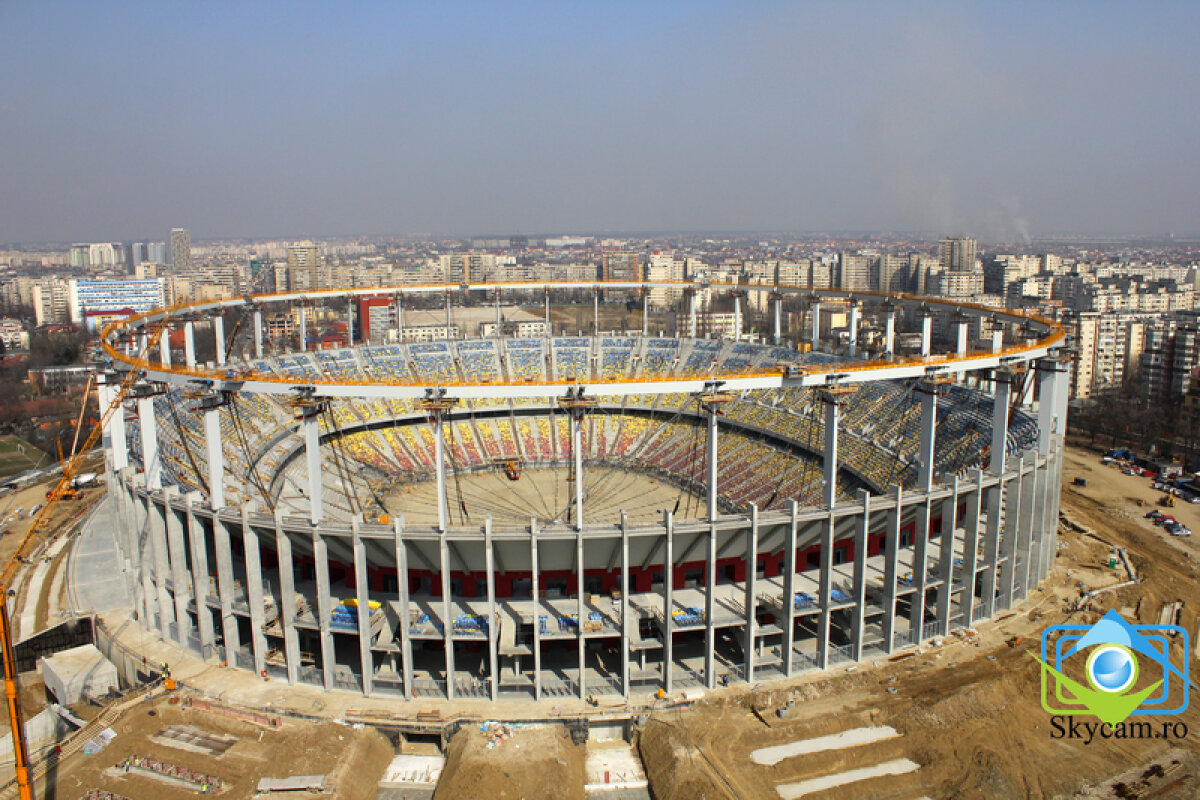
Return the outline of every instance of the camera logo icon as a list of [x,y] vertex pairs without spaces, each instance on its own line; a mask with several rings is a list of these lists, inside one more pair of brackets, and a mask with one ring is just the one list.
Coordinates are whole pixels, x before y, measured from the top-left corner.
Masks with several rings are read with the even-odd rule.
[[[1057,625],[1046,628],[1041,638],[1041,700],[1043,708],[1052,715],[1092,715],[1114,727],[1130,716],[1179,714],[1188,707],[1189,672],[1188,655],[1190,649],[1187,631],[1179,626],[1130,624],[1114,611],[1110,610],[1092,626]],[[1171,659],[1171,643],[1181,636],[1183,657],[1174,664]]]

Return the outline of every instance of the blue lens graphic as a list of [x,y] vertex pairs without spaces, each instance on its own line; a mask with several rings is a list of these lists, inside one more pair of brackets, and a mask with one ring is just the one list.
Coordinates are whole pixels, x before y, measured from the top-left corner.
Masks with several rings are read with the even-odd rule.
[[1111,644],[1096,648],[1087,661],[1087,676],[1091,684],[1098,690],[1110,693],[1122,692],[1133,684],[1137,676],[1137,664],[1132,652],[1119,645]]

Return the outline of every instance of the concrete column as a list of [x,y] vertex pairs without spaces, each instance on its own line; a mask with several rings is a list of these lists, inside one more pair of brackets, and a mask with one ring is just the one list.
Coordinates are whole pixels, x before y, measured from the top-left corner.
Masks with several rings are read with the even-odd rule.
[[993,415],[989,464],[989,471],[993,474],[1001,474],[1005,471],[1006,461],[1007,438],[1009,422],[1009,408],[1012,388],[1010,375],[1008,376],[998,376],[994,383]]
[[968,320],[960,320],[956,322],[956,353],[961,356],[966,354],[968,349]]
[[485,565],[487,592],[488,616],[488,673],[490,677],[490,698],[494,703],[498,698],[498,689],[500,674],[498,655],[498,625],[500,620],[496,602],[494,558],[494,542],[492,538],[492,519],[490,515],[485,518],[484,529]]
[[894,355],[895,325],[896,314],[895,309],[889,307],[886,312],[885,317],[885,337],[884,346],[885,354],[890,357]]
[[783,579],[784,627],[781,652],[785,677],[790,677],[794,672],[795,624],[795,586],[798,521],[798,504],[794,499],[789,501],[789,520],[786,538],[786,548],[783,561],[784,572]]
[[155,576],[157,567],[156,528],[159,518],[153,502],[148,494],[136,494],[136,488],[144,488],[144,476],[136,474],[134,488],[135,516],[140,512],[141,516],[139,547],[135,549],[139,570],[137,583],[139,584],[144,606],[144,626],[152,632],[157,628],[161,631],[163,625],[161,608]]
[[896,609],[899,569],[898,558],[901,545],[900,539],[903,514],[903,491],[900,485],[892,485],[890,494],[895,506],[888,512],[884,551],[884,590],[882,626],[885,652],[891,654],[895,648],[895,631]]
[[330,592],[327,546],[317,527],[312,528],[312,549],[314,561],[317,596],[317,620],[322,660],[322,683],[327,691],[333,689],[333,672],[335,664],[334,644],[331,627],[332,606]]
[[859,323],[859,308],[857,304],[852,302],[849,311],[849,329],[848,333],[849,347],[849,353],[853,358],[857,353],[857,339]]
[[936,384],[918,387],[921,403],[921,424],[918,455],[918,489],[928,492],[933,487],[936,449],[936,437],[938,390]]
[[819,349],[820,341],[820,304],[815,302],[810,305],[811,321],[811,347],[814,352]]
[[824,475],[823,502],[826,508],[832,509],[836,502],[837,496],[838,450],[838,432],[840,413],[840,406],[835,395],[825,399],[825,424],[823,457],[824,461]]
[[1034,574],[1033,565],[1037,557],[1036,547],[1041,544],[1040,532],[1034,529],[1035,512],[1034,505],[1037,499],[1037,487],[1038,475],[1035,466],[1037,459],[1035,454],[1030,453],[1022,467],[1025,472],[1021,485],[1020,511],[1018,517],[1018,537],[1017,541],[1018,555],[1024,558],[1015,575],[1016,585],[1014,589],[1014,600],[1024,599],[1027,595],[1030,584],[1030,576]]
[[827,506],[828,510],[826,518],[822,523],[818,603],[819,611],[817,638],[817,668],[826,669],[829,665],[829,638],[831,614],[833,553],[836,527],[836,513],[832,506]]
[[248,520],[248,509],[244,504],[241,509],[243,541],[245,558],[247,597],[250,620],[252,653],[255,673],[260,675],[266,668],[266,642],[264,632],[264,599],[259,539]]
[[753,683],[755,671],[755,648],[757,629],[756,615],[757,599],[756,589],[757,573],[757,555],[759,532],[759,512],[756,504],[750,502],[750,527],[747,533],[746,551],[745,555],[744,608],[746,619],[743,644],[744,656],[744,677],[747,683]]
[[109,382],[110,378],[101,371],[97,388],[98,398],[98,408],[103,422],[102,443],[105,452],[107,469],[111,480],[117,471],[125,466],[125,461],[117,466],[118,458],[127,459],[125,452],[118,453],[115,440],[115,428],[119,420],[121,427],[122,451],[124,447],[124,425],[123,410],[120,406],[109,411],[119,390],[119,385]]
[[[628,700],[630,693],[630,661],[629,644],[631,633],[631,625],[635,627],[639,624],[636,619],[631,621],[629,598],[630,585],[629,570],[629,541],[627,520],[625,512],[620,511],[621,570],[620,614],[621,618],[621,680],[623,697]],[[580,627],[584,626],[585,618],[581,616],[579,620]]]
[[584,523],[583,486],[583,466],[581,424],[582,413],[577,409],[570,409],[570,430],[572,442],[572,454],[574,462],[575,478],[575,507],[576,529],[581,531]]
[[642,334],[643,338],[648,337],[648,299],[649,297],[648,290],[643,290],[642,297]]
[[306,459],[308,474],[308,488],[310,507],[310,522],[315,526],[320,524],[323,519],[322,476],[321,468],[319,414],[315,407],[305,409],[301,424],[304,436]]
[[924,357],[930,355],[931,351],[932,327],[932,317],[931,313],[926,311],[920,315],[921,327],[921,346],[920,355]]
[[545,312],[545,320],[546,336],[548,337],[553,336],[550,315],[550,291],[547,287],[544,292]]
[[925,604],[928,582],[928,555],[932,510],[932,501],[927,493],[918,507],[914,526],[911,575],[914,590],[910,598],[910,629],[913,643],[918,645],[925,635]]
[[673,647],[673,637],[674,633],[673,610],[674,605],[673,594],[674,571],[675,567],[673,541],[674,528],[673,511],[664,510],[665,550],[663,592],[663,644],[664,648],[663,665],[663,691],[668,694],[672,693]]
[[307,328],[306,309],[302,304],[298,310],[298,331],[299,349],[301,353],[307,351]]
[[993,326],[991,333],[991,349],[993,353],[1000,353],[1003,349],[1003,335],[1004,331],[1003,327],[997,324]]
[[1001,510],[1005,489],[1005,477],[1000,474],[995,485],[987,489],[984,500],[987,512],[987,520],[984,534],[983,557],[984,569],[980,583],[980,591],[982,607],[981,618],[988,618],[992,617],[996,609],[996,594],[1000,581],[1000,546]]
[[716,607],[715,601],[716,569],[716,543],[717,533],[715,523],[710,521],[708,535],[706,559],[705,626],[705,658],[704,677],[705,685],[711,689],[716,687],[715,636],[714,615]]
[[[541,609],[539,595],[538,525],[536,516],[530,517],[531,582],[531,603],[533,610],[533,630],[534,686],[535,700],[540,702],[542,698],[541,643],[540,623]],[[581,670],[579,677],[581,701],[586,697],[584,685],[584,675]]]
[[205,531],[203,519],[197,516],[194,502],[199,497],[199,493],[191,493],[185,498],[187,526],[187,538],[192,567],[191,577],[200,643],[201,657],[207,660],[215,654],[215,641],[212,614],[208,606],[208,588],[209,574]]
[[154,397],[139,397],[137,402],[140,430],[142,460],[147,490],[156,490],[162,488],[161,466],[157,432],[157,422],[154,410]]
[[291,541],[283,527],[283,512],[279,509],[275,513],[275,541],[278,565],[279,585],[279,594],[277,604],[280,625],[283,632],[286,668],[288,683],[294,685],[299,682],[300,654],[298,637],[295,625],[297,609],[293,559]]
[[262,312],[256,309],[253,313],[254,353],[256,358],[263,358],[263,331]]
[[949,632],[949,622],[952,604],[952,595],[954,547],[957,536],[957,511],[959,492],[959,479],[956,475],[952,481],[952,495],[941,503],[941,526],[938,561],[938,578],[940,583],[936,592],[936,614],[943,636]]
[[714,407],[708,410],[708,426],[707,447],[708,451],[707,502],[708,519],[712,521],[716,519],[718,514],[718,420],[716,408]]
[[978,583],[979,557],[979,549],[984,496],[983,481],[983,470],[975,469],[973,476],[974,489],[967,495],[964,522],[964,547],[962,589],[960,596],[960,604],[963,627],[971,627],[975,620],[975,590]]
[[196,366],[194,339],[194,323],[191,321],[187,321],[184,326],[185,340],[185,363],[187,367],[191,368]]
[[373,684],[374,666],[371,647],[373,640],[367,563],[366,546],[360,535],[361,521],[357,518],[352,521],[352,542],[356,595],[358,611],[358,637],[361,673],[361,683],[363,694],[369,697],[373,692]]
[[218,310],[213,318],[214,343],[216,363],[220,366],[224,366],[226,361],[224,319],[222,315],[222,310]]
[[214,511],[218,511],[225,506],[223,486],[224,466],[224,458],[220,428],[220,406],[205,407],[203,414],[204,419],[209,496],[209,505]]
[[851,639],[853,660],[856,662],[862,659],[866,612],[866,564],[870,533],[871,509],[871,496],[869,491],[859,489],[857,495],[862,504],[860,523],[856,532],[853,572],[852,599],[855,605],[852,611],[852,630]]
[[689,312],[689,337],[695,340],[697,333],[697,294],[695,290],[690,293]]
[[1038,382],[1038,453],[1043,456],[1049,454],[1051,438],[1055,435],[1062,435],[1064,431],[1059,419],[1056,393],[1058,382],[1057,377],[1058,363],[1048,359],[1039,362],[1037,374]]
[[438,529],[443,532],[447,529],[448,521],[448,511],[446,495],[446,476],[444,452],[445,448],[443,419],[440,411],[435,411],[431,420],[434,428],[435,456],[436,483],[438,515]]
[[353,347],[355,340],[355,322],[354,297],[347,297],[347,347]]
[[397,340],[402,343],[404,339],[403,304],[403,295],[398,295],[396,303],[397,321]]
[[159,339],[160,353],[160,362],[162,366],[168,368],[172,366],[170,342],[170,337],[171,331],[170,327],[164,324],[164,329]]
[[[112,410],[108,418],[110,429],[110,438],[112,445],[112,461],[114,471],[119,471],[129,466],[129,448],[127,432],[126,409],[125,403],[122,399]],[[119,387],[113,387],[113,398],[119,391]]]
[[596,289],[593,294],[594,309],[593,322],[593,335],[598,337],[600,332],[599,327],[600,290]]
[[166,514],[170,512],[165,506],[165,497],[161,495],[151,495],[149,513],[150,533],[149,539],[152,550],[153,585],[157,600],[160,633],[163,639],[171,640],[171,626],[176,622],[174,605],[166,583],[171,574],[168,543]]
[[452,636],[453,616],[450,576],[449,549],[444,528],[439,535],[439,566],[441,581],[441,591],[442,595],[441,612],[443,627],[443,640],[445,656],[445,667],[447,699],[454,699],[456,670],[454,647]]
[[[501,308],[501,293],[498,288],[495,292],[495,315],[496,337],[498,338],[502,336],[502,326],[503,324]],[[597,316],[598,314],[598,302],[597,304]]]
[[773,341],[776,346],[780,345],[782,342],[781,330],[782,326],[781,320],[782,314],[782,296],[777,296],[774,300],[774,322]]
[[221,625],[225,651],[225,659],[230,667],[248,668],[252,665],[239,663],[237,651],[240,647],[239,629],[233,609],[235,594],[235,588],[229,530],[227,523],[219,518],[219,512],[214,512],[213,519],[214,549],[217,566],[217,586],[220,608]]
[[178,495],[178,487],[171,486],[163,490],[163,507],[165,522],[167,546],[170,564],[171,594],[174,605],[175,627],[175,640],[183,650],[188,648],[188,635],[191,629],[190,619],[187,612],[188,601],[192,591],[185,552],[183,525],[178,514],[171,506],[171,499]]
[[397,518],[393,524],[394,544],[397,575],[397,597],[402,615],[400,622],[401,672],[403,684],[403,694],[406,699],[413,697],[413,665],[411,631],[411,620],[408,615],[410,607],[407,547],[403,537],[403,518]]
[[586,618],[586,609],[584,599],[584,592],[585,574],[584,570],[585,560],[585,547],[583,534],[581,529],[576,530],[576,550],[577,612],[580,623],[577,627],[577,665],[580,678],[580,699],[586,699],[586,692],[582,687],[585,682],[583,678],[586,667],[586,647],[585,634],[583,622]]
[[1024,481],[1023,464],[1019,464],[1013,478],[1006,483],[1002,513],[1002,538],[1000,546],[1002,563],[999,572],[998,611],[1011,608],[1016,591],[1017,553],[1020,537],[1018,530],[1021,500],[1023,496],[1022,485]]

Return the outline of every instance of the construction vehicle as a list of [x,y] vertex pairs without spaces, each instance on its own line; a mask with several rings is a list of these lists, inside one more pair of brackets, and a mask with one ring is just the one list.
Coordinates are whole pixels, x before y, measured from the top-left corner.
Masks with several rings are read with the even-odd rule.
[[1176,503],[1176,499],[1174,495],[1168,493],[1161,496],[1159,500],[1159,505],[1166,507],[1175,507]]
[[[106,409],[100,409],[99,418],[82,446],[76,450],[73,445],[69,459],[64,460],[62,473],[13,555],[0,572],[0,651],[2,655],[4,675],[4,687],[12,735],[15,777],[20,800],[33,800],[28,747],[20,701],[16,660],[8,600],[17,593],[10,588],[18,570],[26,563],[39,534],[49,525],[52,513],[61,498],[80,495],[74,487],[74,478],[85,456],[97,443],[109,418],[120,410],[127,393],[140,376],[142,371],[134,369],[127,373],[115,396]],[[164,330],[160,328],[146,338],[145,348],[138,356],[140,361]],[[76,443],[83,418],[82,409],[76,433]],[[85,392],[83,405],[86,409],[87,396]]]

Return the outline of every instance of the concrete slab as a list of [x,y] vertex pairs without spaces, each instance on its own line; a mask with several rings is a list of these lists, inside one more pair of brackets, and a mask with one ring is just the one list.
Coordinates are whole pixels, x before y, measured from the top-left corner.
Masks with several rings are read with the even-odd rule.
[[787,758],[830,750],[837,750],[860,746],[898,737],[899,733],[889,726],[876,726],[852,729],[829,735],[799,740],[784,744],[756,749],[750,753],[751,760],[758,764],[768,766],[776,764]]
[[905,774],[919,770],[920,765],[906,758],[895,759],[872,766],[859,768],[826,776],[777,785],[777,792],[783,800],[795,800],[804,796],[829,789],[843,786],[876,777]]
[[397,755],[388,765],[379,783],[380,788],[401,788],[406,786],[427,787],[435,787],[445,763],[445,757],[438,755]]
[[589,743],[586,756],[585,769],[585,791],[590,793],[606,789],[635,789],[646,788],[648,784],[640,759],[629,744],[623,741],[610,741],[594,745]]

